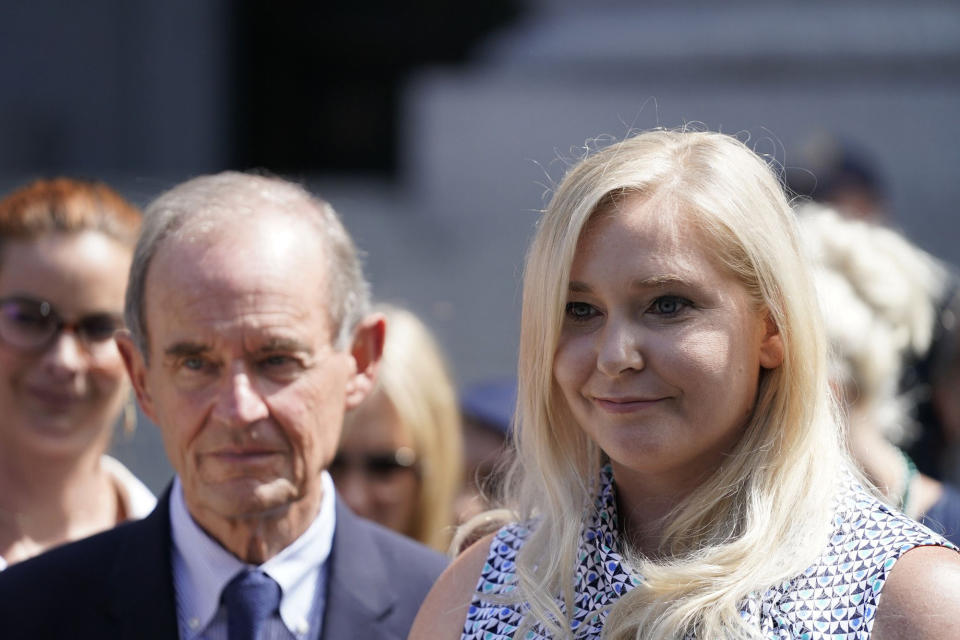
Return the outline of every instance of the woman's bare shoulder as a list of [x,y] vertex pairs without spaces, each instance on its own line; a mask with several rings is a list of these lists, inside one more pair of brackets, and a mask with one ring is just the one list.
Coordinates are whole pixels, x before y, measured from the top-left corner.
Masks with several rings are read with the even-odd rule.
[[481,571],[487,558],[494,534],[489,534],[478,540],[459,555],[440,576],[426,597],[414,621],[408,640],[458,640],[461,636],[467,612],[477,586]]
[[880,594],[871,639],[878,640],[955,640],[960,619],[960,554],[948,548],[933,546],[921,546],[908,551],[894,564]]

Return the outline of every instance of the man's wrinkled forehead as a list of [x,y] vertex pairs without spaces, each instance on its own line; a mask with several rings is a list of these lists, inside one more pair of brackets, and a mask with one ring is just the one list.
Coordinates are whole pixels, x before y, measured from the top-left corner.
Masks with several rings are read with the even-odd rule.
[[145,290],[146,324],[151,325],[152,316],[206,297],[217,300],[223,306],[241,308],[258,299],[267,300],[276,292],[296,293],[328,313],[325,291],[329,288],[327,263],[323,241],[309,228],[311,224],[300,218],[288,216],[256,216],[247,218],[217,219],[222,225],[209,218],[182,228],[179,233],[170,236],[159,245],[147,273]]
[[[172,266],[187,271],[196,271],[200,277],[210,277],[210,272],[228,265],[254,278],[269,268],[303,256],[325,258],[327,253],[325,236],[316,220],[295,212],[266,207],[255,210],[228,211],[223,209],[208,209],[186,218],[180,226],[159,243],[147,276],[148,281],[157,264],[175,258]],[[325,260],[300,261],[304,283],[326,278]]]

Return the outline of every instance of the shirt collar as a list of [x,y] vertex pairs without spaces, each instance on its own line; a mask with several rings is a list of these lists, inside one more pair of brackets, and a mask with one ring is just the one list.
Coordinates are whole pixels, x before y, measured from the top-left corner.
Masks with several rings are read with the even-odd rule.
[[[220,605],[220,594],[227,583],[240,571],[253,567],[240,560],[202,530],[189,513],[185,503],[180,477],[175,477],[170,502],[170,516],[174,554],[175,570],[180,572],[179,582],[184,591],[180,605],[187,620],[196,619],[199,623],[197,630],[204,630],[213,619]],[[281,588],[280,617],[291,633],[296,633],[309,618],[314,601],[320,569],[329,556],[335,527],[335,489],[331,478],[325,470],[321,477],[323,495],[318,515],[304,533],[259,568],[277,581]]]

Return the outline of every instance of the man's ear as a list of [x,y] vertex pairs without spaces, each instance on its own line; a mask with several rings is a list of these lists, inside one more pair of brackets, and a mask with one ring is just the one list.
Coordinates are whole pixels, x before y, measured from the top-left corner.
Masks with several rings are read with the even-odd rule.
[[156,423],[157,419],[153,406],[152,399],[147,388],[146,381],[147,369],[144,356],[134,342],[128,330],[120,330],[115,336],[115,340],[121,355],[139,404],[144,414]]
[[363,401],[375,386],[377,369],[383,354],[386,332],[386,317],[380,313],[372,313],[364,318],[358,325],[355,331],[350,353],[356,365],[355,371],[348,381],[346,391],[346,410],[353,409]]
[[770,369],[776,368],[782,364],[784,357],[784,350],[783,341],[777,325],[771,313],[766,310],[764,321],[764,333],[760,348],[760,364],[763,368]]

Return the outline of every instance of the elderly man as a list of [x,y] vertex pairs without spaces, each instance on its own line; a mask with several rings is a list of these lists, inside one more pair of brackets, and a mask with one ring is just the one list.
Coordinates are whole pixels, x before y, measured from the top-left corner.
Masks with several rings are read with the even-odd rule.
[[384,319],[368,312],[368,292],[352,241],[331,208],[297,186],[278,179],[235,173],[193,179],[160,196],[150,207],[131,271],[126,312],[129,332],[117,338],[141,408],[161,428],[166,451],[178,475],[155,512],[144,520],[59,549],[0,573],[0,630],[5,637],[241,639],[404,638],[421,601],[444,564],[443,557],[353,515],[336,497],[326,467],[335,454],[344,412],[358,405],[371,389],[384,340]]

